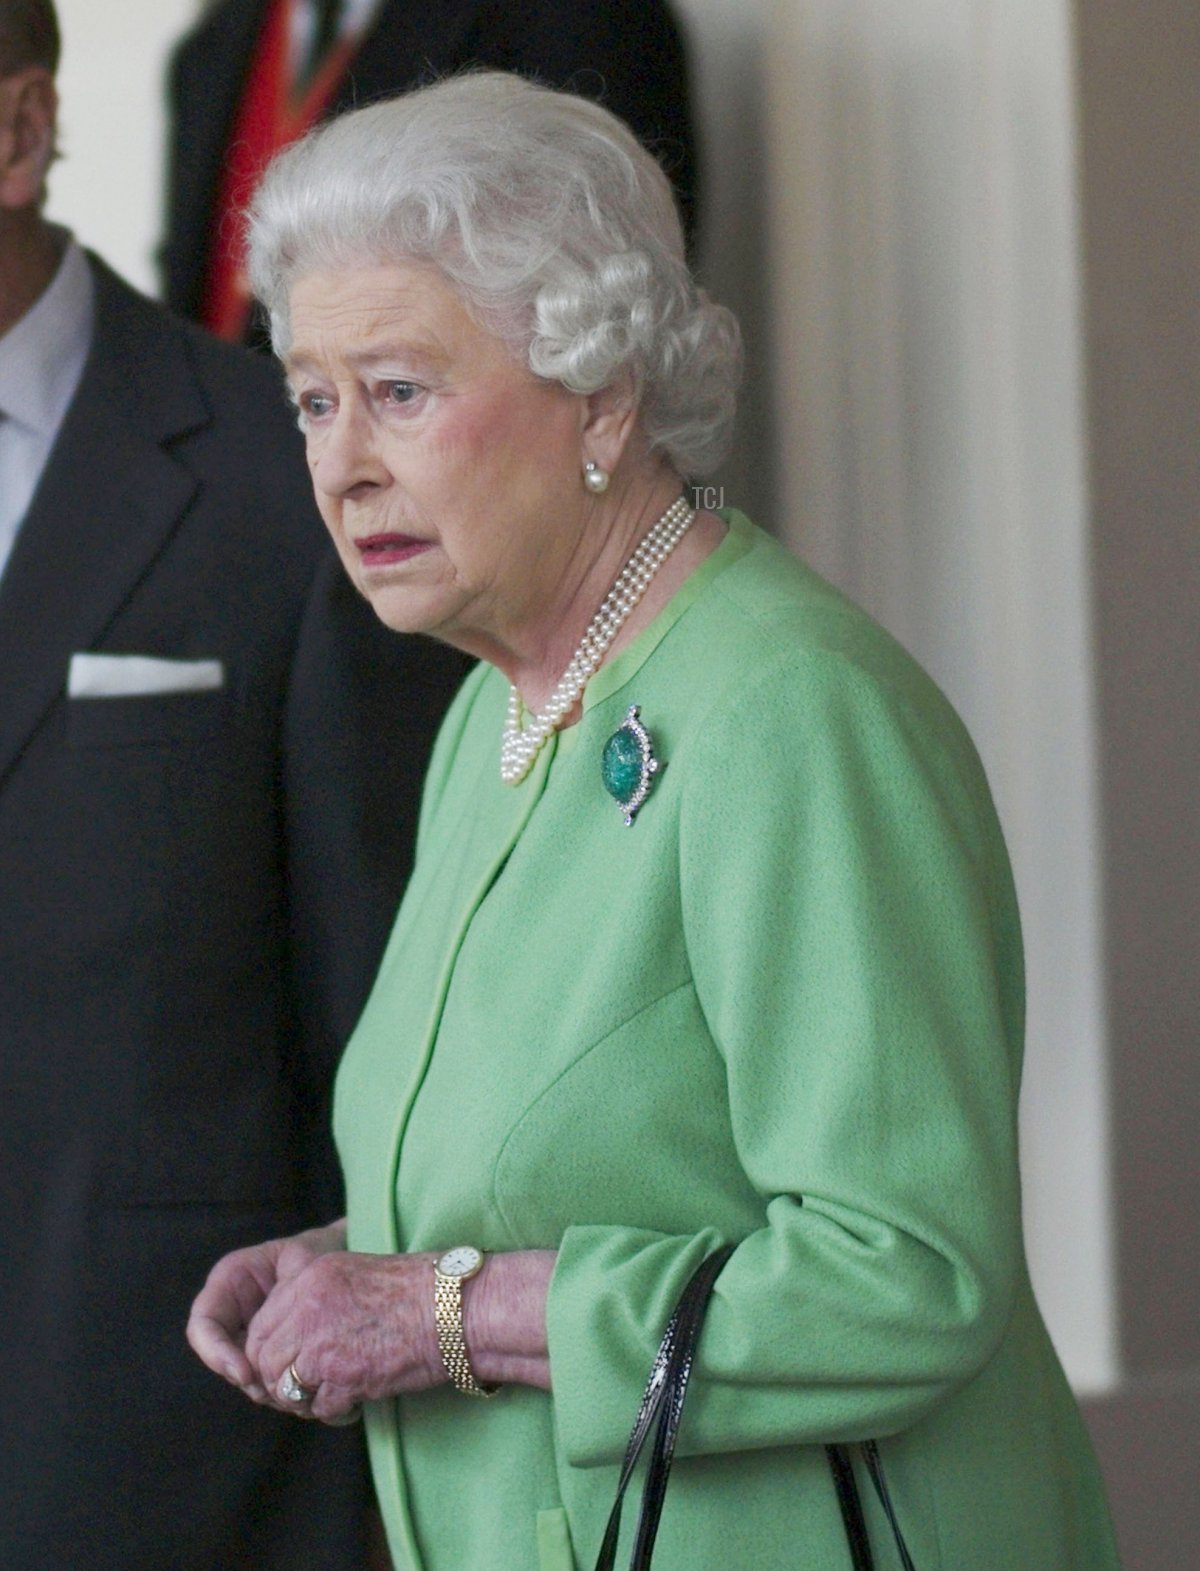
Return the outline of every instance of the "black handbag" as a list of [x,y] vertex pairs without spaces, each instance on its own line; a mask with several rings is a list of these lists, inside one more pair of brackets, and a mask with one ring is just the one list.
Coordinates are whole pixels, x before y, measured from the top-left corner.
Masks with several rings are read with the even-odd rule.
[[[652,1426],[656,1426],[642,1493],[640,1512],[629,1571],[649,1571],[686,1392],[702,1324],[715,1280],[735,1248],[728,1244],[707,1257],[695,1271],[680,1298],[659,1346],[624,1456],[615,1498],[594,1571],[613,1571],[625,1493]],[[827,1444],[825,1449],[848,1543],[853,1571],[874,1571],[874,1563],[849,1445]],[[903,1571],[915,1571],[889,1493],[877,1444],[870,1440],[859,1447],[868,1474],[894,1536]]]

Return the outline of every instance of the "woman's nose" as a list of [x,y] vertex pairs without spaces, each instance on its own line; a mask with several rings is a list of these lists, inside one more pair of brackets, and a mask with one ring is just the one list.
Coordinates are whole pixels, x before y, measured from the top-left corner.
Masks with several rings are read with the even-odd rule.
[[367,411],[350,402],[344,402],[330,423],[323,428],[315,441],[310,441],[311,470],[317,489],[328,496],[343,496],[364,485],[378,485],[386,482],[387,472],[379,453],[373,424]]

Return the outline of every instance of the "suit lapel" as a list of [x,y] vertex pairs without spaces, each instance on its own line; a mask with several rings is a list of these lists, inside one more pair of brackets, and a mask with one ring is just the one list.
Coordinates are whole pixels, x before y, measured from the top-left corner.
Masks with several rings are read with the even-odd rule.
[[163,449],[165,441],[207,423],[209,415],[192,372],[182,334],[167,325],[167,319],[95,261],[96,325],[92,351],[80,384],[0,584],[0,670],[6,674],[0,709],[0,781],[64,689],[71,653],[94,647],[170,536],[194,495],[197,481]]

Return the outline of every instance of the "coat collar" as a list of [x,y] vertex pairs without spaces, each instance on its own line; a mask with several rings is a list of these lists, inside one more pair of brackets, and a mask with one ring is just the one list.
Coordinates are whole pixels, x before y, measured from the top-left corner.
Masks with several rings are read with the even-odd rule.
[[168,449],[178,439],[210,423],[211,414],[192,367],[185,332],[96,259],[90,258],[95,285],[95,334],[85,369],[0,584],[0,670],[13,674],[0,709],[0,782],[63,691],[71,652],[93,648],[172,533],[193,498],[198,482]]

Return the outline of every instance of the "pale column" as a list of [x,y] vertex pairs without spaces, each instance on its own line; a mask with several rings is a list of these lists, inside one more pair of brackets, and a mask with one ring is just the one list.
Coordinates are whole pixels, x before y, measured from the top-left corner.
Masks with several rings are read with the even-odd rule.
[[775,336],[770,314],[766,245],[765,141],[768,133],[762,94],[764,36],[769,0],[675,0],[673,8],[683,31],[690,70],[691,98],[701,162],[701,226],[698,269],[703,286],[738,315],[746,345],[746,377],[740,393],[736,441],[729,459],[698,500],[708,505],[738,505],[766,528],[775,528],[779,517],[773,489],[771,366]]
[[792,544],[882,619],[928,665],[962,712],[983,753],[1013,853],[1028,947],[1029,1029],[1022,1130],[1030,1254],[1040,1300],[1073,1382],[1092,1391],[1112,1384],[1116,1359],[1102,987],[1092,640],[1088,609],[1086,458],[1069,19],[1064,0],[773,0],[767,59],[771,235],[783,514]]
[[163,74],[170,49],[203,9],[197,0],[55,0],[64,48],[59,76],[62,161],[51,173],[49,215],[75,229],[82,241],[96,250],[133,284],[153,294],[159,285],[153,256],[162,231],[163,174],[166,130]]

